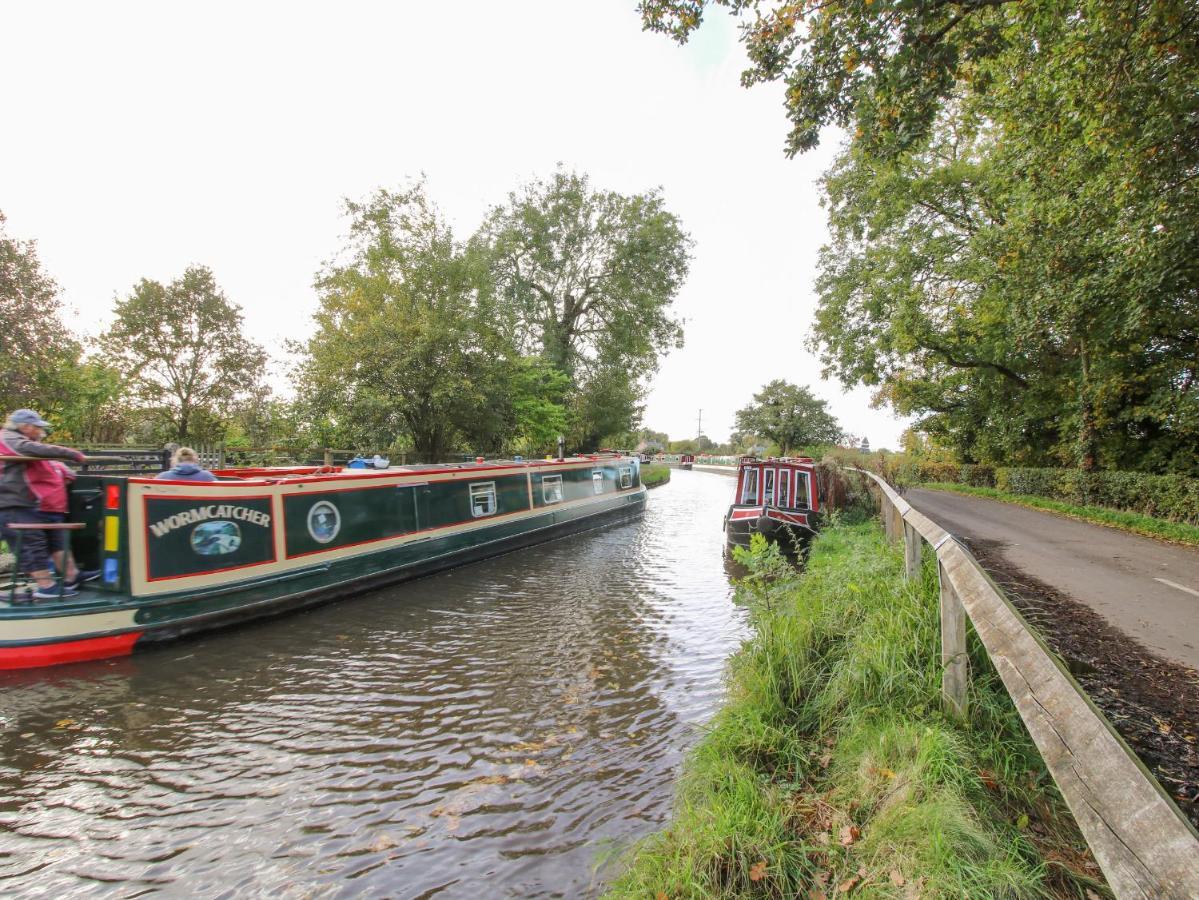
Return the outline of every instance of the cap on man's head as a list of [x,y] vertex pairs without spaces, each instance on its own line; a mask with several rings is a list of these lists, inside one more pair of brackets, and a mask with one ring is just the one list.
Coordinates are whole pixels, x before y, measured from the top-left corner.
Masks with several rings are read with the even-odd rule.
[[10,414],[9,421],[15,425],[32,425],[47,429],[50,429],[50,424],[39,416],[36,412],[30,409],[19,409]]

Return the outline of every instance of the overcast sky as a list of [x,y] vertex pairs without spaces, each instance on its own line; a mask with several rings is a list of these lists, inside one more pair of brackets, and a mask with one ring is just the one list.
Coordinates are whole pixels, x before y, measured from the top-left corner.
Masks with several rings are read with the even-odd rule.
[[0,139],[0,204],[10,237],[37,239],[42,266],[59,282],[75,330],[97,335],[110,319],[113,302],[143,277],[167,282],[191,264],[209,265],[227,295],[244,308],[248,332],[281,359],[284,339],[305,337],[316,302],[312,275],[340,248],[346,229],[341,202],[425,174],[431,194],[463,240],[474,231],[488,208],[531,177],[549,175],[558,164],[589,174],[595,186],[630,193],[657,187],[696,241],[690,277],[674,308],[685,321],[686,347],[667,356],[651,386],[644,424],[678,438],[694,435],[701,407],[704,433],[723,441],[732,428],[734,413],[774,377],[812,387],[849,432],[894,448],[905,423],[869,405],[870,392],[821,381],[818,363],[803,346],[815,306],[813,283],[818,248],[828,239],[816,181],[836,151],[837,134],[805,157],[788,161],[781,152],[787,126],[777,86],[739,87],[744,58],[733,23],[717,12],[682,49],[663,36],[642,32],[634,1],[462,2],[449,3],[7,3],[0,19],[0,80],[5,86],[4,134]]

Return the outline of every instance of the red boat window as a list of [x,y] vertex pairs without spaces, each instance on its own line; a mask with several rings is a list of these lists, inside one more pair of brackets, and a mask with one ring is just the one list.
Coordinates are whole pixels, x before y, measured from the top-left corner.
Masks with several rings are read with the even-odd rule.
[[790,497],[790,482],[791,470],[786,468],[780,468],[778,476],[778,506],[786,508],[791,506]]
[[756,504],[758,495],[758,470],[755,468],[747,468],[743,470],[742,478],[743,480],[741,502],[743,504]]
[[764,499],[763,502],[767,505],[774,505],[775,501],[775,478],[776,470],[768,468],[763,470],[763,495]]
[[812,508],[810,492],[810,478],[809,473],[797,470],[795,474],[795,497],[792,506],[795,508]]

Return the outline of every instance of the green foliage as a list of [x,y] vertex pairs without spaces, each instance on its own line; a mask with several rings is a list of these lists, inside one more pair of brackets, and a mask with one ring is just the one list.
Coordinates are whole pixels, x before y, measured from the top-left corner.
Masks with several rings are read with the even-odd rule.
[[972,69],[974,76],[942,110],[935,131],[906,152],[881,161],[866,143],[855,142],[825,179],[833,241],[822,254],[817,335],[826,370],[848,384],[871,383],[902,412],[924,415],[918,426],[971,462],[1040,466],[1061,465],[1193,474],[1199,471],[1199,386],[1199,301],[1194,222],[1199,219],[1198,146],[1183,136],[1199,104],[1189,87],[1199,76],[1199,40],[1177,33],[1182,21],[1173,3],[1142,2],[1129,7],[1109,3],[1013,5],[1003,14],[1007,48]]
[[42,270],[34,241],[20,241],[5,234],[5,216],[0,212],[0,336],[0,417],[20,407],[31,407],[54,417],[64,409],[64,400],[70,396],[69,386],[82,349],[62,321],[57,284]]
[[[742,34],[751,61],[744,83],[782,79],[793,128],[787,152],[808,149],[827,122],[846,126],[854,137],[825,181],[833,241],[822,254],[816,339],[827,371],[848,384],[869,383],[901,412],[921,415],[920,427],[967,462],[1199,474],[1199,230],[1199,142],[1194,139],[1199,106],[1199,15],[1192,0],[1042,0],[930,4],[892,0],[827,4],[714,0],[746,20]],[[644,25],[684,40],[701,22],[704,4],[694,0],[642,0]]]
[[836,420],[827,410],[827,403],[813,396],[808,388],[790,384],[784,380],[773,380],[754,396],[754,403],[736,412],[736,427],[739,432],[755,435],[778,444],[779,455],[786,455],[793,449],[806,444],[833,444],[841,437],[841,428]]
[[640,466],[640,475],[641,483],[647,488],[651,488],[660,486],[669,482],[671,477],[671,470],[669,466],[658,464],[648,464]]
[[[856,125],[858,136],[877,154],[903,151],[927,133],[942,102],[951,96],[957,82],[973,76],[979,64],[1003,50],[1008,40],[1002,2],[962,3],[912,3],[901,0],[871,0],[849,3],[808,3],[789,0],[709,0],[748,20],[742,26],[742,39],[751,65],[742,74],[743,85],[782,80],[785,85],[785,108],[793,126],[785,147],[788,156],[817,146],[822,126],[833,124],[846,128]],[[701,24],[706,0],[642,0],[639,7],[646,29],[667,33],[682,42]]]
[[730,666],[729,700],[687,760],[671,827],[641,843],[629,869],[610,887],[612,897],[794,897],[833,892],[849,881],[870,896],[903,897],[911,888],[924,897],[1079,896],[1088,887],[1104,892],[1093,880],[1097,870],[1080,871],[1065,861],[1085,859],[1083,839],[1045,774],[1042,761],[978,641],[971,641],[971,720],[960,724],[940,713],[941,674],[935,566],[930,555],[919,583],[904,582],[901,559],[873,524],[827,529],[815,540],[804,575],[789,570],[762,544],[747,559],[752,575],[738,587],[738,600],[748,606],[754,633]]
[[592,189],[587,176],[558,170],[549,180],[534,180],[510,196],[507,204],[493,209],[475,241],[487,246],[497,293],[516,314],[527,350],[541,351],[557,369],[573,375],[585,360],[598,358],[607,366],[621,366],[633,371],[655,367],[658,354],[681,345],[682,329],[668,311],[688,272],[691,241],[656,191],[630,196]]
[[500,309],[513,328],[521,351],[542,356],[554,369],[569,376],[572,385],[569,441],[574,447],[592,447],[606,437],[628,433],[639,421],[643,393],[639,378],[656,370],[659,355],[681,345],[682,329],[670,314],[670,305],[688,273],[691,240],[656,191],[629,196],[592,188],[586,176],[559,170],[549,180],[535,180],[510,195],[507,203],[493,209],[471,245],[487,261]]
[[897,474],[906,483],[954,483],[973,487],[994,488],[1005,494],[1039,496],[1079,506],[1096,506],[1131,512],[1164,520],[1199,525],[1199,479],[1176,475],[1151,475],[1137,472],[1087,471],[1077,469],[1000,467],[910,460],[898,465]]
[[63,389],[59,399],[56,439],[68,440],[80,444],[117,444],[125,442],[138,425],[143,415],[131,405],[126,395],[126,381],[117,369],[97,357],[83,361],[63,375]]
[[1064,516],[1183,544],[1199,547],[1199,524],[1165,520],[1140,513],[1068,502],[1027,494],[1018,494],[987,487],[978,487],[942,482],[923,483],[922,487],[984,497],[1060,514]]
[[408,437],[419,455],[434,460],[461,444],[489,444],[505,431],[504,410],[497,402],[506,386],[508,356],[486,289],[485,270],[478,257],[460,246],[419,183],[399,192],[381,190],[363,202],[346,201],[351,223],[350,242],[340,263],[331,264],[316,277],[321,306],[315,316],[316,332],[299,350],[304,354],[294,378],[298,396],[312,418],[330,422],[335,441],[353,446],[387,448]]
[[157,438],[186,443],[219,440],[224,434],[224,421],[236,400],[263,378],[267,356],[263,349],[243,335],[241,308],[226,298],[208,268],[194,265],[167,286],[143,278],[130,295],[116,304],[114,325],[99,339],[102,363],[120,374],[131,402],[149,413],[161,427]]

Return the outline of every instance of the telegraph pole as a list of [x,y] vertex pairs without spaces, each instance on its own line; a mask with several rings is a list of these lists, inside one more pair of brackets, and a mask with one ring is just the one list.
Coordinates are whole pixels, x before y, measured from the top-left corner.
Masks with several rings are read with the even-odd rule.
[[697,443],[701,435],[702,437],[702,414],[703,410],[701,408],[698,412],[697,425]]

